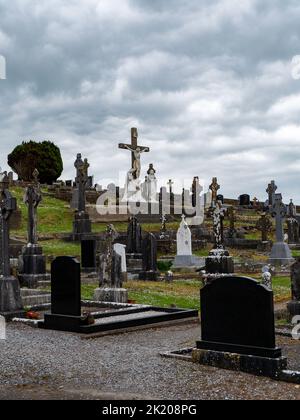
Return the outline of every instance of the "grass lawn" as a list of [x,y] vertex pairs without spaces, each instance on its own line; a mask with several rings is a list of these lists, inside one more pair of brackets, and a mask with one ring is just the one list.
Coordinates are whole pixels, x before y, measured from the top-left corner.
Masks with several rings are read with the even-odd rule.
[[[188,309],[200,309],[200,289],[202,285],[201,281],[191,280],[184,281],[176,280],[171,284],[167,284],[164,282],[149,282],[129,281],[124,286],[129,290],[129,299],[134,301],[139,304],[152,305],[162,307],[170,307],[172,304],[179,308]],[[291,296],[290,279],[287,277],[275,277],[273,280],[275,303],[279,303],[289,300]],[[94,290],[97,286],[96,284],[92,285],[82,285],[82,299],[92,299]]]

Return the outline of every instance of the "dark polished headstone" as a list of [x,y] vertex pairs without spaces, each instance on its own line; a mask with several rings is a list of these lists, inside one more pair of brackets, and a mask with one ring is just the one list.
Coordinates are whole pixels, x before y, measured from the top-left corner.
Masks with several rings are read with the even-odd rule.
[[96,257],[96,248],[97,244],[96,240],[82,240],[81,243],[81,261],[82,271],[87,272],[94,272],[97,270]]
[[217,279],[213,282],[205,286],[201,291],[201,311],[202,341],[197,343],[197,348],[200,349],[221,352],[226,352],[270,358],[281,358],[281,349],[276,348],[274,314],[273,292],[253,279],[241,277],[226,277]]
[[51,285],[51,310],[52,314],[75,316],[81,316],[81,294],[80,263],[75,258],[69,257],[58,257],[52,262],[51,273],[52,278]]
[[125,251],[129,254],[141,254],[142,250],[142,229],[136,217],[131,217],[128,228],[127,250]]
[[300,258],[292,265],[291,270],[291,285],[292,299],[293,300],[288,303],[288,309],[291,319],[295,316],[299,316],[300,314]]
[[143,240],[142,246],[143,264],[143,271],[139,275],[139,279],[142,280],[157,281],[159,274],[157,268],[157,241],[154,235],[150,233],[146,235],[146,236]]
[[244,194],[239,197],[239,205],[242,206],[250,206],[251,204],[251,200],[249,195],[248,194]]
[[205,270],[207,274],[234,274],[234,260],[230,255],[228,251],[223,248],[217,248],[210,251],[209,256],[205,260]]

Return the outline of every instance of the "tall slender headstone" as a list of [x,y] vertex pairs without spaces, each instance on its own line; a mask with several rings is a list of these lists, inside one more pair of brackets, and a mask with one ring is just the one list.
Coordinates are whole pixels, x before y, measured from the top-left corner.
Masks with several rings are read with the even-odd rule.
[[288,245],[284,241],[284,235],[283,222],[287,215],[287,208],[283,203],[281,194],[274,194],[273,199],[274,204],[270,209],[271,216],[275,218],[276,228],[276,243],[273,245],[270,257],[270,263],[278,265],[287,265],[291,264],[294,260],[290,249]]
[[9,252],[9,222],[12,215],[17,208],[17,203],[15,198],[11,194],[9,190],[9,179],[6,172],[0,174],[0,208],[1,212],[0,216],[1,220],[1,265],[0,288],[0,314],[8,318],[16,314],[22,313],[23,307],[19,283],[17,279],[11,275],[10,259]]
[[149,233],[144,237],[142,245],[143,263],[143,271],[140,273],[139,278],[140,280],[153,281],[158,281],[159,273],[157,269],[157,241],[153,233]]
[[292,300],[288,305],[288,309],[291,319],[295,316],[299,316],[300,314],[300,258],[298,258],[296,262],[292,265],[291,270],[291,284]]
[[188,224],[184,215],[182,215],[182,220],[179,228],[177,232],[177,254],[173,266],[176,269],[184,267],[189,267],[198,266],[199,260],[193,256],[192,249],[192,234]]
[[88,214],[86,211],[86,191],[88,180],[88,172],[89,164],[86,158],[83,162],[81,154],[78,154],[74,165],[76,169],[76,187],[77,191],[74,205],[76,210],[75,215],[75,219],[73,223],[73,240],[81,240],[84,235],[91,233],[91,222]]
[[19,280],[22,287],[26,287],[32,289],[37,288],[40,282],[49,281],[51,276],[46,273],[46,257],[44,256],[42,247],[38,245],[37,224],[37,208],[42,200],[42,196],[40,186],[38,179],[39,173],[36,168],[33,173],[33,181],[26,189],[24,197],[24,202],[28,209],[28,243],[23,249],[22,255],[19,258]]
[[80,328],[81,323],[81,288],[80,263],[75,258],[69,257],[58,257],[53,262],[51,268],[51,314],[46,314],[45,317],[44,327],[47,329],[51,329],[65,331],[73,331]]

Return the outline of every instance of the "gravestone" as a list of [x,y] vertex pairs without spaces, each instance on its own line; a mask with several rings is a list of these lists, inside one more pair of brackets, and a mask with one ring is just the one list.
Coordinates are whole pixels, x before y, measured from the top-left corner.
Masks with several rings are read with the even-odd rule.
[[296,262],[292,265],[291,270],[291,284],[292,300],[288,305],[288,309],[291,319],[295,316],[299,316],[300,314],[300,258],[298,258]]
[[218,201],[215,206],[211,208],[209,212],[212,216],[213,220],[214,246],[213,250],[211,250],[208,256],[205,260],[205,270],[207,275],[210,275],[210,279],[212,280],[216,274],[234,274],[234,263],[232,258],[227,251],[224,246],[223,221],[225,214],[225,208],[222,207],[222,203]]
[[287,360],[282,357],[281,349],[276,347],[274,313],[273,292],[253,279],[238,277],[224,277],[206,285],[201,291],[201,316],[202,340],[197,343],[197,350],[193,353],[194,360],[208,364],[225,368],[240,370],[250,373],[275,377],[287,366]]
[[6,321],[5,317],[1,316],[0,317],[0,340],[5,340],[6,338]]
[[266,191],[268,194],[268,204],[269,206],[273,206],[274,204],[274,196],[278,188],[275,183],[275,181],[271,181],[271,182],[268,186],[267,190]]
[[37,288],[40,282],[50,281],[50,277],[46,272],[46,258],[43,254],[43,248],[38,244],[37,225],[37,209],[42,200],[42,196],[39,182],[38,179],[39,173],[36,168],[33,173],[33,181],[26,189],[24,198],[24,202],[28,209],[28,228],[27,230],[28,234],[27,245],[22,249],[22,254],[19,258],[19,273],[18,278],[22,287],[25,287],[31,289]]
[[235,224],[236,220],[237,222],[236,213],[233,206],[232,206],[227,209],[227,213],[229,220],[230,225],[228,233],[228,237],[231,239],[237,238],[236,237],[236,233]]
[[15,277],[11,275],[10,259],[9,252],[9,241],[10,237],[9,230],[9,222],[11,217],[17,206],[16,199],[11,194],[9,190],[9,180],[6,172],[0,174],[0,208],[1,212],[0,216],[1,234],[1,265],[0,272],[1,270],[0,283],[0,315],[1,315],[8,319],[14,316],[17,316],[23,314],[23,307],[19,283]]
[[182,221],[179,228],[177,232],[177,254],[173,266],[173,268],[191,267],[195,266],[199,263],[198,259],[193,256],[192,249],[192,234],[184,215],[182,215]]
[[97,244],[96,240],[82,240],[81,243],[81,267],[83,272],[87,273],[91,273],[96,272],[97,268],[96,259],[96,248]]
[[299,232],[299,223],[297,219],[293,217],[289,217],[287,220],[288,232],[288,243],[291,244],[299,244],[300,239]]
[[246,207],[251,205],[251,203],[250,196],[248,194],[244,194],[239,197],[239,205],[242,206]]
[[272,280],[272,275],[270,271],[270,266],[264,266],[262,269],[262,284],[271,290],[273,289]]
[[122,257],[114,250],[114,242],[118,236],[113,226],[109,224],[106,234],[106,240],[105,253],[100,256],[99,273],[99,288],[96,289],[94,293],[94,300],[103,302],[126,303],[128,302],[128,294],[127,290],[122,288],[123,284],[122,263]]
[[127,253],[130,254],[141,254],[142,250],[142,229],[136,217],[131,217],[130,219],[127,234]]
[[114,244],[114,250],[121,258],[121,268],[123,279],[123,284],[126,280],[127,282],[127,269],[126,250],[126,245],[116,243],[118,244]]
[[144,237],[142,245],[143,265],[143,271],[139,275],[139,280],[154,281],[158,281],[159,273],[157,269],[157,241],[155,237],[151,232]]
[[262,213],[260,218],[257,222],[256,224],[256,228],[260,231],[261,231],[261,238],[262,242],[268,242],[268,234],[272,233],[273,225],[270,219],[270,218],[267,213]]
[[88,180],[88,172],[89,164],[86,158],[83,162],[81,154],[78,154],[74,165],[76,169],[76,183],[75,198],[73,198],[73,206],[75,209],[75,216],[73,224],[73,240],[77,241],[81,240],[82,236],[91,233],[91,222],[88,214],[86,211],[86,191]]
[[278,265],[289,265],[294,261],[292,255],[291,251],[288,245],[284,242],[284,238],[283,221],[287,214],[287,207],[282,203],[282,194],[274,194],[273,199],[274,205],[270,207],[270,211],[271,215],[275,218],[276,224],[276,243],[273,245],[270,257],[270,263]]
[[69,257],[58,257],[53,262],[51,268],[51,314],[45,314],[44,328],[49,329],[60,330],[64,331],[73,330],[80,327],[81,323],[81,288],[80,263],[75,258]]

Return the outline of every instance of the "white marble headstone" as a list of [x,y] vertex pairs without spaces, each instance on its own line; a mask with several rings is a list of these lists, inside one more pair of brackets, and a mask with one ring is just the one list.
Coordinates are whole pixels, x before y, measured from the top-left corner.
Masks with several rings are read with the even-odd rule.
[[182,221],[178,230],[177,235],[177,255],[180,256],[192,256],[192,235],[189,227],[185,219],[185,216],[182,216]]
[[115,252],[119,255],[121,256],[121,260],[122,272],[125,273],[127,272],[126,254],[126,245],[120,244],[115,244],[114,247]]

